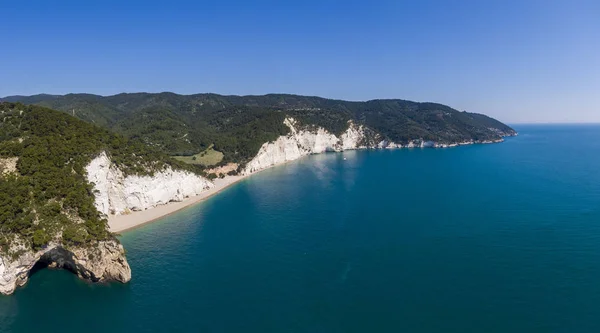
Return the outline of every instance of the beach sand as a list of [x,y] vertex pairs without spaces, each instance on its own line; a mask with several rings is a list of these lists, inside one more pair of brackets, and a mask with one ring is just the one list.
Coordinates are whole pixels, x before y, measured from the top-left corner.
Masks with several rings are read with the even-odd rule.
[[213,188],[203,192],[196,196],[187,198],[180,202],[173,202],[142,211],[137,211],[126,215],[110,216],[108,219],[109,228],[111,232],[122,232],[151,222],[180,210],[191,205],[198,203],[218,193],[228,187],[247,177],[248,176],[227,176],[224,178],[218,178],[213,181],[215,185]]

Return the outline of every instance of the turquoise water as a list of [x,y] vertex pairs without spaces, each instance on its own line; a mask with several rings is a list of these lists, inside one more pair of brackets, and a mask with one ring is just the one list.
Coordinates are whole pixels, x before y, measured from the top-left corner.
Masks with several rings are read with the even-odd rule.
[[9,297],[0,297],[0,327],[3,331],[26,332],[34,331],[139,332],[154,331],[253,332],[600,332],[600,126],[519,126],[520,136],[501,144],[441,149],[348,152],[313,156],[259,173],[201,204],[122,236],[134,275],[130,284],[91,285],[64,271],[44,270],[35,273],[28,284]]

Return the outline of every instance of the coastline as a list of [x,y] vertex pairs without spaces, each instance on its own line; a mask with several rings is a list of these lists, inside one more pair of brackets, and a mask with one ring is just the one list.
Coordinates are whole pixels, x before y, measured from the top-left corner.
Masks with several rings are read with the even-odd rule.
[[201,202],[219,193],[225,189],[251,176],[274,167],[283,165],[296,160],[290,160],[282,163],[275,164],[270,166],[244,175],[226,176],[222,178],[213,179],[214,187],[195,196],[186,198],[178,202],[171,202],[141,211],[135,211],[130,214],[113,216],[108,217],[109,232],[119,233],[128,231],[153,222],[157,220],[175,213],[183,209]]
[[236,176],[227,176],[224,178],[218,178],[213,181],[216,186],[195,196],[187,198],[178,202],[172,202],[141,211],[132,212],[132,214],[112,216],[108,218],[109,231],[117,233],[128,231],[146,224],[150,223],[179,211],[190,206],[201,202],[244,179],[250,175],[238,175]]
[[[126,215],[108,216],[109,231],[116,233],[125,232],[152,222],[177,212],[183,209],[201,202],[219,193],[230,186],[235,184],[247,177],[276,166],[286,164],[295,160],[290,160],[261,169],[245,175],[227,176],[223,178],[218,178],[213,181],[216,186],[195,196],[187,198],[178,202],[171,202],[141,211],[136,211]],[[504,140],[491,141],[459,143],[443,147],[437,146],[431,148],[450,148],[464,145],[479,144],[490,144],[503,142]],[[411,147],[410,149],[419,148],[423,149],[423,147]],[[403,149],[401,148],[382,148],[385,149]],[[351,149],[354,150],[366,149],[364,148]]]

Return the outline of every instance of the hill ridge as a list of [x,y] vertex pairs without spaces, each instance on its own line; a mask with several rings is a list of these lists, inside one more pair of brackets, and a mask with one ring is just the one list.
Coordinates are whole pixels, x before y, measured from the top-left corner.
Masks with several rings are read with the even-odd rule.
[[432,141],[447,144],[469,141],[493,141],[516,133],[511,127],[481,113],[462,112],[443,104],[431,102],[417,102],[400,99],[376,99],[365,101],[349,101],[291,94],[239,95],[221,95],[213,93],[182,95],[170,92],[154,93],[136,93],[124,93],[107,96],[88,94],[70,94],[57,96],[37,95],[28,97],[18,96],[9,96],[4,99],[39,105],[67,112],[83,120],[107,128],[131,138],[138,139],[171,155],[188,156],[195,155],[212,147],[223,154],[222,164],[233,162],[243,164],[249,161],[256,154],[263,143],[275,140],[280,136],[288,134],[288,128],[282,124],[286,117],[292,117],[305,126],[321,127],[338,136],[347,129],[349,119],[379,134],[381,140],[389,141],[404,145],[415,140]]

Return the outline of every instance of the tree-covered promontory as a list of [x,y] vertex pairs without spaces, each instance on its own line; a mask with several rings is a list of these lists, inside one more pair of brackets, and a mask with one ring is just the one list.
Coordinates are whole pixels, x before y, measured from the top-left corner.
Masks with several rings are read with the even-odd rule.
[[61,241],[66,245],[86,246],[99,241],[115,238],[108,230],[107,222],[95,208],[93,188],[86,180],[85,166],[103,150],[124,173],[144,175],[151,174],[168,166],[196,171],[194,167],[174,160],[158,150],[141,143],[110,132],[64,113],[38,106],[18,103],[0,103],[0,251],[14,256],[27,249],[40,249],[53,240]]

